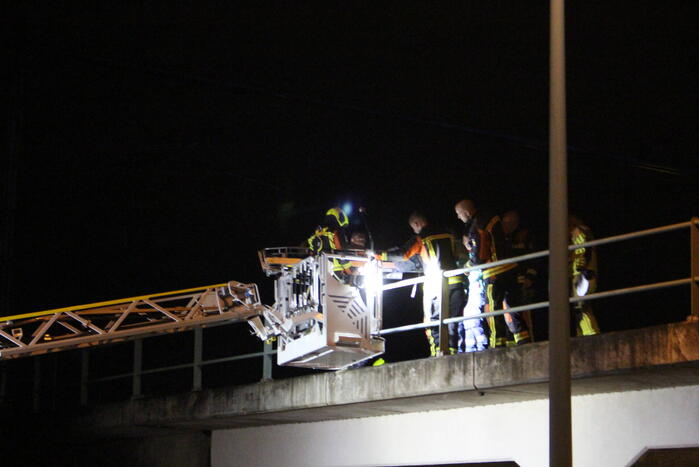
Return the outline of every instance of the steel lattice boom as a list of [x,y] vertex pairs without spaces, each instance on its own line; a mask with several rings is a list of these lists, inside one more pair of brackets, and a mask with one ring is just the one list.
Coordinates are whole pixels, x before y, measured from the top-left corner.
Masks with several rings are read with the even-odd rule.
[[261,315],[266,308],[260,301],[256,284],[245,284],[232,281],[227,283],[108,301],[12,316],[0,317],[0,360],[41,354],[74,348],[99,345],[156,334],[181,331],[198,326],[206,326],[214,323],[249,320]]

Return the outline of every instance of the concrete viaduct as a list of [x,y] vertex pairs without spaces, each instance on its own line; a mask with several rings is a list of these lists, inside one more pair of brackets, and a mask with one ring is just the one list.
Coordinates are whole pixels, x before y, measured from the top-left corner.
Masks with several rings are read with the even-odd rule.
[[[253,384],[136,400],[97,407],[57,428],[71,431],[73,465],[92,465],[96,455],[103,461],[98,465],[251,466],[490,465],[548,466],[547,341],[514,348],[411,361]],[[687,465],[699,464],[699,324],[691,321],[573,339],[571,344],[574,465],[582,466]]]

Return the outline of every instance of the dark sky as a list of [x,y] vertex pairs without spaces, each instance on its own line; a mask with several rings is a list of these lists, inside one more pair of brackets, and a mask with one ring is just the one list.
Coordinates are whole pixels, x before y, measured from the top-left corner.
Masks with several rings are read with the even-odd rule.
[[[418,207],[443,224],[454,224],[452,204],[466,194],[495,210],[518,208],[542,241],[547,232],[548,2],[182,2],[162,8],[121,1],[74,5],[25,2],[7,15],[3,104],[4,209],[9,208],[3,233],[6,295],[4,315],[234,280],[260,283],[270,304],[271,291],[257,264],[257,248],[302,243],[328,206],[347,200],[367,207],[379,247],[402,243],[408,235],[406,216]],[[601,237],[685,220],[697,213],[697,124],[699,117],[696,2],[585,2],[569,2],[567,31],[570,203]],[[628,276],[657,268],[673,278],[685,275],[686,249],[669,259],[666,242],[625,248],[626,257],[607,255],[608,284],[629,285]],[[647,257],[676,266],[647,266]]]

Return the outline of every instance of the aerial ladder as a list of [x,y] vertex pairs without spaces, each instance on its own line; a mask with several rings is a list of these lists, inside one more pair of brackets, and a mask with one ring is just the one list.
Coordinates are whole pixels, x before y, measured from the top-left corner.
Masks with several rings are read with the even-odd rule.
[[[378,260],[372,255],[359,251],[336,252],[313,255],[305,248],[282,247],[265,249],[258,253],[263,271],[275,280],[275,302],[273,306],[262,305],[257,285],[232,281],[220,284],[16,315],[0,317],[0,360],[37,355],[75,348],[81,348],[232,322],[247,322],[255,334],[263,341],[277,340],[277,364],[282,365],[331,370],[341,369],[356,365],[384,353],[384,339],[379,336],[382,322],[382,296],[383,276],[391,271],[392,265]],[[332,272],[332,259],[349,262],[355,280],[350,283]]]
[[260,303],[258,287],[254,284],[246,284],[233,281],[227,283],[107,301],[17,315],[0,317],[0,360],[37,355],[75,348],[82,348],[160,334],[184,331],[195,327],[247,320],[261,314],[266,307]]

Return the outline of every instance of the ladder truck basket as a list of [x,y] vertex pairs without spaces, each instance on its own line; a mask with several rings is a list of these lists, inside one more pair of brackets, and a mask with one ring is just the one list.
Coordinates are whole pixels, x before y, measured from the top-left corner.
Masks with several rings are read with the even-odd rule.
[[303,247],[276,247],[272,248],[266,248],[257,252],[262,270],[269,278],[277,275],[285,268],[291,267],[297,264],[303,259],[311,255],[310,249]]
[[[257,332],[260,337],[278,335],[277,361],[279,365],[334,370],[350,367],[384,352],[384,339],[377,335],[381,327],[381,306],[382,274],[381,263],[374,258],[336,254],[322,254],[315,256],[310,256],[279,268],[275,282],[275,305],[264,312],[264,323],[262,332]],[[339,275],[333,271],[333,260],[345,261],[352,265],[349,271]]]

